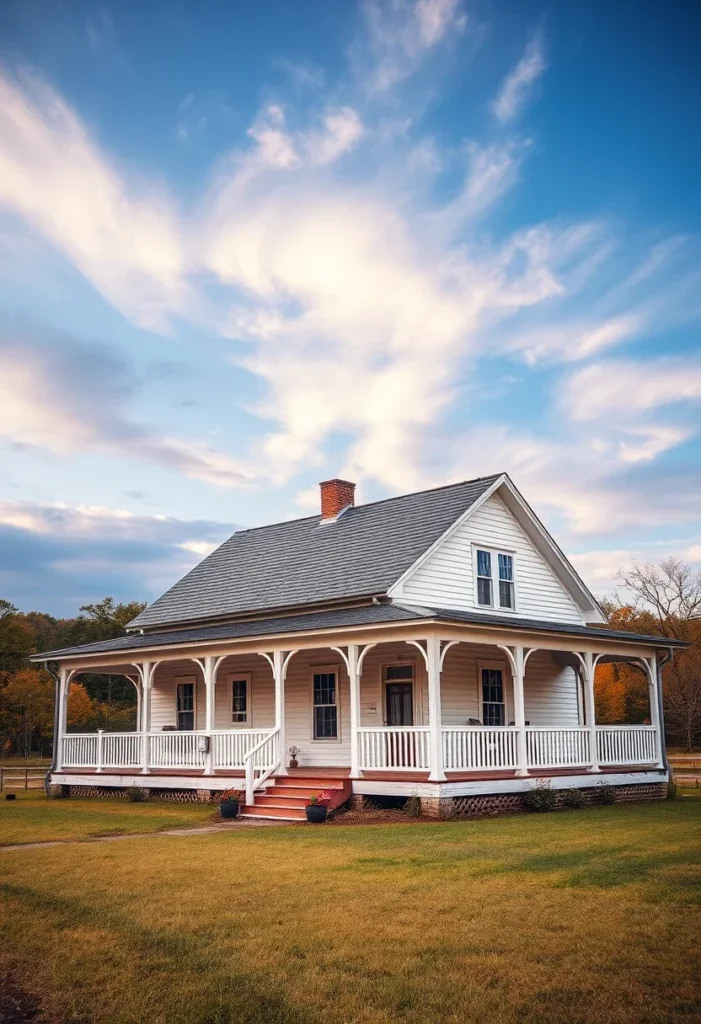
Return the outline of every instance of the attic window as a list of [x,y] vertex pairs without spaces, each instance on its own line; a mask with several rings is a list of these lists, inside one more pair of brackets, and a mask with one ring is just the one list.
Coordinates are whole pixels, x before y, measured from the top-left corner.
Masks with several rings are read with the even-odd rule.
[[510,553],[478,548],[475,552],[476,604],[481,607],[494,607],[504,610],[515,610],[514,569],[514,556]]

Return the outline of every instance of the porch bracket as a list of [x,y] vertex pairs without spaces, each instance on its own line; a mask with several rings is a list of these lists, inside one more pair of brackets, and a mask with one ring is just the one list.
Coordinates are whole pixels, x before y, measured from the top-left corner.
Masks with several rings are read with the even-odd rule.
[[586,723],[589,732],[590,762],[589,772],[594,773],[600,773],[601,769],[599,764],[598,741],[596,727],[594,681],[596,666],[603,654],[595,655],[591,652],[574,652],[581,663],[584,682],[585,704]]
[[517,729],[517,766],[516,775],[520,777],[525,777],[529,776],[528,765],[528,742],[525,721],[525,708],[524,685],[526,663],[534,649],[527,649],[520,645],[510,647],[506,645],[497,644],[496,646],[506,654],[510,665],[512,674],[514,705],[514,718]]

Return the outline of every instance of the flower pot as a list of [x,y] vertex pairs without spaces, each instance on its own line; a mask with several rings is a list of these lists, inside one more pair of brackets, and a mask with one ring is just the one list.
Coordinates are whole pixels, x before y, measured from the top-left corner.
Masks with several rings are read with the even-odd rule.
[[295,758],[291,758],[289,762],[289,767],[292,768],[297,768],[299,763],[297,759]]
[[221,817],[225,819],[233,819],[237,817],[239,812],[239,802],[234,800],[221,801],[219,806]]
[[324,805],[308,805],[306,808],[306,816],[308,821],[314,823],[322,823],[326,821],[328,812],[328,807]]

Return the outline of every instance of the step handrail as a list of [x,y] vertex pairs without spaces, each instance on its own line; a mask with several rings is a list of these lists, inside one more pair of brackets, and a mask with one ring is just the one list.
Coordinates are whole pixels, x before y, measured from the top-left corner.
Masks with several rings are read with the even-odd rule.
[[281,729],[278,727],[269,733],[262,739],[245,755],[244,760],[246,799],[246,805],[253,804],[255,792],[280,765],[280,755],[278,755],[256,780],[254,758],[258,751],[268,743],[279,736]]

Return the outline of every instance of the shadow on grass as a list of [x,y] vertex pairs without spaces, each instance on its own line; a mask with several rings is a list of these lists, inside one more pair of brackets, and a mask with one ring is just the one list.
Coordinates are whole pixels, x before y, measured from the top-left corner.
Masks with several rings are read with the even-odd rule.
[[[189,976],[208,976],[207,990],[198,989],[196,1005],[188,1004],[188,1013],[177,1018],[190,1024],[311,1024],[312,1017],[279,994],[271,991],[270,978],[261,973],[235,971],[218,959],[209,935],[178,932],[141,926],[132,918],[93,906],[75,898],[69,899],[27,887],[1,883],[0,895],[38,914],[50,914],[56,928],[68,930],[80,927],[108,929],[131,950],[138,954],[139,973],[149,978],[149,986],[156,985],[159,972],[165,985],[175,969],[181,981]],[[85,1016],[86,1024],[92,1018]]]

